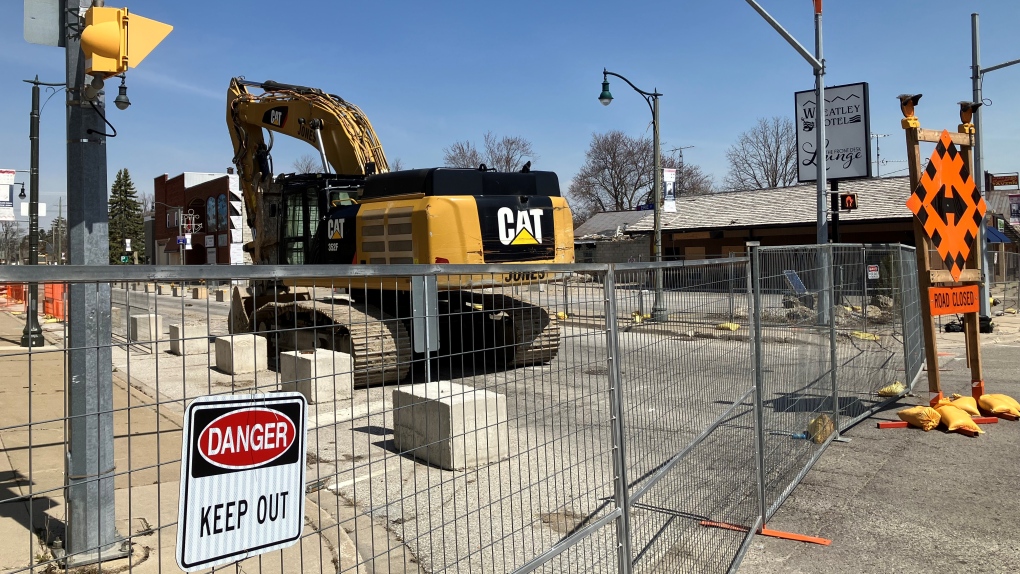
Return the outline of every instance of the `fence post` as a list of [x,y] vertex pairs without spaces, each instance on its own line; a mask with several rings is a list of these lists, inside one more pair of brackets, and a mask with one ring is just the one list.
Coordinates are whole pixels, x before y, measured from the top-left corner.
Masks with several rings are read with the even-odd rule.
[[749,259],[749,268],[748,293],[750,297],[749,319],[753,344],[754,400],[756,447],[756,456],[759,508],[761,519],[761,528],[764,528],[767,520],[767,511],[765,465],[764,455],[765,451],[765,444],[763,380],[762,374],[763,362],[761,322],[761,293],[760,242],[750,240],[747,244]]
[[623,511],[616,521],[618,572],[622,574],[630,574],[632,571],[630,529],[630,499],[627,479],[623,419],[623,409],[618,324],[615,287],[615,266],[609,263],[604,284],[604,304],[607,328],[607,362],[610,387],[610,406],[612,422],[613,459],[614,471],[614,497],[616,505]]
[[734,276],[734,253],[730,250],[729,255],[730,261],[728,265],[728,278],[729,300],[729,322],[733,323],[735,319],[734,284],[735,277]]
[[[833,306],[828,314],[830,357],[830,371],[833,423],[836,435],[835,440],[840,440],[840,413],[838,383],[836,335],[835,292],[836,262],[834,245],[830,244],[822,248],[828,251],[828,256],[830,267],[828,274],[833,279],[828,282],[829,298]],[[867,324],[865,311],[865,329]],[[866,265],[866,258],[861,262]],[[861,306],[867,305],[866,300]]]

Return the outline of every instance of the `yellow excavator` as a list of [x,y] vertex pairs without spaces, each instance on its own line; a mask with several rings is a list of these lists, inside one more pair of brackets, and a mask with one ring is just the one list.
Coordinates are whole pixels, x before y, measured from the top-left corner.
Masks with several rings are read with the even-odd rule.
[[[380,141],[366,116],[357,106],[315,88],[233,78],[229,84],[226,116],[252,241],[244,245],[254,264],[287,265],[348,264],[522,264],[522,273],[437,277],[440,315],[438,356],[453,363],[477,353],[508,367],[545,364],[558,353],[560,331],[556,317],[545,309],[501,293],[504,287],[548,280],[546,273],[527,270],[527,263],[573,263],[573,219],[554,172],[530,170],[530,161],[517,172],[498,172],[481,165],[478,169],[438,168],[390,171]],[[411,347],[411,278],[347,276],[331,285],[348,289],[348,298],[319,299],[314,287],[324,287],[325,280],[299,279],[252,283],[245,294],[236,286],[232,294],[231,331],[266,333],[275,352],[323,347],[352,354],[355,384],[360,386],[403,380],[414,357]],[[272,153],[274,133],[297,138],[317,148],[322,164],[321,174],[273,174]]]

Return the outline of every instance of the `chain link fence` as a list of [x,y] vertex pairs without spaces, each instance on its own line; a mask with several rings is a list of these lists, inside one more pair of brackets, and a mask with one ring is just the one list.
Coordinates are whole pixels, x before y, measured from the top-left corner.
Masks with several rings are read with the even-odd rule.
[[[221,566],[239,572],[717,572],[735,570],[750,541],[836,435],[883,403],[876,391],[896,379],[912,384],[923,362],[913,250],[898,246],[836,246],[751,249],[749,257],[653,264],[522,266],[194,267],[1,268],[0,282],[66,285],[71,320],[42,323],[46,347],[20,348],[24,304],[12,302],[0,316],[0,365],[13,383],[0,390],[0,530],[6,543],[0,566],[8,572],[48,572],[85,565],[98,571],[179,571],[178,516],[185,408],[198,397],[300,392],[308,402],[304,496],[291,497],[305,521],[296,545]],[[99,310],[75,326],[74,305]]]

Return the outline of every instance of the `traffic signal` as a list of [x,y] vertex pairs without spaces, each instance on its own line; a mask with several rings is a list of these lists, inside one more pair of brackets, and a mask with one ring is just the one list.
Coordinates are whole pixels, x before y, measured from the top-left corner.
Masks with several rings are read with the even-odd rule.
[[172,31],[172,26],[140,16],[130,14],[127,8],[98,7],[93,6],[86,12],[84,29],[81,35],[81,48],[85,57],[85,72],[95,77],[107,78],[127,71],[128,67],[135,67]]
[[844,193],[839,195],[840,210],[845,211],[852,211],[858,209],[857,197],[856,193]]

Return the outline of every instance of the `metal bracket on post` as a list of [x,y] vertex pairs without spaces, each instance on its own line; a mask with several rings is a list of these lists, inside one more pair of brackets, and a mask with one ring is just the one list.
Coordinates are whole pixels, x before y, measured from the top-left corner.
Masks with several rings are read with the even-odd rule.
[[604,287],[606,321],[607,325],[608,370],[610,387],[610,407],[612,419],[613,460],[615,480],[614,498],[618,508],[623,511],[616,521],[618,572],[628,574],[632,572],[630,529],[630,496],[627,479],[623,421],[622,380],[620,368],[619,332],[617,322],[617,312],[615,292],[615,266],[610,264],[607,269]]
[[438,305],[437,277],[433,275],[411,276],[412,320],[412,328],[413,348],[415,352],[425,354],[426,382],[431,382],[431,352],[439,350]]

